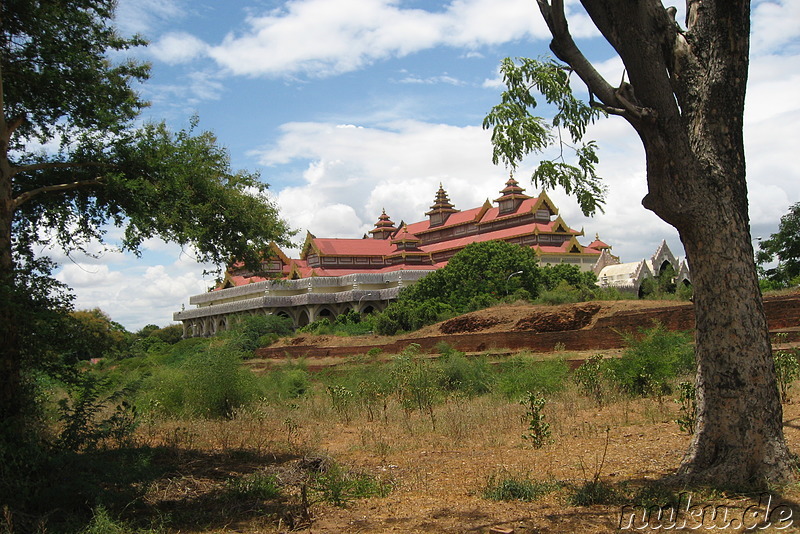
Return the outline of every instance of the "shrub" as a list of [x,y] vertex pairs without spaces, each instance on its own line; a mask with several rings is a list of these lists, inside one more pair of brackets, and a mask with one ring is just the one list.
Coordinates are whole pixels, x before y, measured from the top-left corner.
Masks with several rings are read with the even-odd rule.
[[573,380],[577,383],[582,394],[593,399],[597,406],[602,406],[603,398],[602,370],[603,366],[603,356],[599,354],[591,357],[573,372]]
[[550,442],[550,424],[544,421],[545,417],[543,411],[546,404],[546,399],[528,391],[519,404],[526,407],[525,419],[529,422],[529,427],[527,432],[522,437],[530,442],[534,448],[538,449]]
[[679,398],[675,401],[680,405],[679,412],[679,417],[675,421],[678,425],[681,431],[686,432],[693,435],[697,416],[696,388],[693,382],[684,381],[679,384]]
[[606,365],[610,377],[622,391],[635,396],[661,395],[670,393],[669,380],[694,369],[694,352],[691,335],[685,332],[668,331],[661,323],[656,323],[654,327],[640,330],[638,335],[625,335],[626,348],[621,358],[607,360]]
[[487,361],[483,358],[468,359],[462,352],[451,350],[440,356],[437,361],[440,371],[440,385],[442,389],[453,392],[457,391],[470,396],[482,394],[489,392],[494,380],[494,376]]
[[231,330],[225,333],[222,338],[227,340],[229,345],[238,350],[249,352],[253,351],[261,346],[260,341],[263,336],[269,336],[268,340],[274,338],[291,335],[293,331],[291,320],[285,317],[271,314],[267,315],[261,315],[247,316],[234,325]]
[[251,402],[260,396],[256,376],[242,366],[242,353],[227,346],[227,344],[188,354],[180,367],[159,369],[146,383],[139,395],[141,400],[167,414],[177,416],[194,415],[211,418],[222,417],[230,417],[236,409]]
[[569,367],[563,359],[537,360],[528,355],[515,355],[501,363],[499,367],[495,390],[506,398],[512,400],[518,399],[529,391],[536,391],[549,395],[562,390],[569,373]]

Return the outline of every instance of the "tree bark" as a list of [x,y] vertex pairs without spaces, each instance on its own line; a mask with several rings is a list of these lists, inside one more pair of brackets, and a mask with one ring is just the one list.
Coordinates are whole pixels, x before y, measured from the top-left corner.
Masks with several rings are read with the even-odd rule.
[[636,3],[613,0],[581,0],[588,14],[622,59],[630,81],[611,91],[574,45],[562,16],[563,2],[539,0],[542,13],[554,37],[551,48],[560,59],[571,65],[607,109],[625,118],[636,129],[646,150],[648,190],[642,204],[678,230],[691,268],[695,302],[698,418],[694,437],[678,472],[689,481],[735,487],[787,481],[792,477],[790,458],[782,430],[782,410],[750,238],[743,136],[743,111],[748,68],[750,1],[687,1],[687,29],[682,31],[659,0],[640,0]]
[[3,167],[7,167],[7,159],[0,164],[0,438],[7,431],[12,435],[17,434],[22,424],[21,418],[23,411],[23,395],[21,379],[20,342],[15,309],[16,295],[14,279],[14,265],[12,253],[12,237],[13,205],[11,179],[5,175]]

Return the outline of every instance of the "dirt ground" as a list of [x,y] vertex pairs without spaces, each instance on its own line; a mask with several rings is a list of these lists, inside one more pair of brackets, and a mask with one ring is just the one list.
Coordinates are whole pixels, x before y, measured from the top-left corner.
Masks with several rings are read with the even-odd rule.
[[[573,388],[549,401],[544,413],[552,428],[551,442],[537,450],[521,437],[527,428],[522,405],[489,397],[452,398],[435,408],[435,423],[419,413],[405,414],[397,406],[387,419],[368,420],[362,412],[345,421],[327,405],[324,394],[310,404],[296,407],[294,412],[266,414],[259,420],[240,419],[211,428],[177,429],[192,436],[193,446],[213,452],[232,447],[250,447],[256,438],[269,461],[223,466],[228,474],[262,471],[283,472],[309,457],[329,457],[350,469],[370,474],[392,486],[388,496],[353,500],[345,508],[317,502],[310,507],[310,517],[284,522],[285,511],[266,512],[261,508],[233,516],[224,524],[201,530],[186,528],[180,532],[410,533],[589,534],[635,531],[719,531],[800,532],[800,485],[769,489],[769,493],[739,494],[710,489],[669,486],[670,494],[730,515],[686,521],[686,511],[671,523],[665,515],[660,523],[649,514],[649,522],[642,522],[646,511],[632,500],[648,492],[658,495],[678,468],[691,438],[677,426],[678,406],[673,395],[657,399],[611,398],[600,408]],[[415,337],[459,332],[529,330],[543,331],[585,326],[602,315],[636,307],[665,306],[666,302],[626,301],[600,304],[591,303],[534,310],[529,306],[503,306],[446,321],[414,333]],[[557,484],[558,488],[533,502],[489,500],[482,495],[489,479],[504,476]],[[202,492],[206,472],[187,477],[163,480],[153,493],[153,505],[159,507],[182,492]],[[571,505],[570,494],[593,479],[608,485],[618,494],[612,504]],[[786,437],[792,451],[800,451],[800,383],[793,388],[795,402],[783,405]],[[304,336],[303,344],[331,345],[353,343],[351,338]],[[770,506],[772,524],[752,520],[766,506]],[[341,364],[341,358],[330,358],[324,365]],[[667,501],[654,497],[653,504],[666,505]],[[384,338],[369,335],[369,344]]]

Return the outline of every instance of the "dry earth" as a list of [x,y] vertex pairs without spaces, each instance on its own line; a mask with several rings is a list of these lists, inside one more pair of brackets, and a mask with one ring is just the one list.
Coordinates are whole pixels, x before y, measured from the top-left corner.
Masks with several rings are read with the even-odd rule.
[[[287,411],[244,416],[233,421],[163,430],[165,436],[177,436],[178,430],[191,438],[193,448],[209,451],[209,456],[197,461],[206,468],[159,481],[150,495],[154,508],[167,509],[189,493],[202,494],[202,487],[217,484],[220,476],[208,473],[214,457],[229,458],[223,451],[256,446],[264,461],[216,465],[228,476],[259,471],[285,473],[308,457],[330,456],[342,465],[374,475],[393,486],[389,496],[355,500],[344,508],[322,503],[312,505],[310,521],[287,516],[286,511],[254,507],[251,513],[235,514],[223,524],[211,521],[207,529],[185,528],[179,532],[288,532],[287,519],[296,531],[309,533],[491,533],[539,534],[628,532],[637,528],[621,529],[631,517],[621,513],[624,505],[640,491],[654,492],[676,472],[690,439],[675,423],[679,408],[672,397],[632,400],[616,397],[600,407],[578,393],[573,385],[563,394],[551,399],[544,412],[552,430],[552,443],[536,450],[521,437],[527,428],[522,405],[488,396],[471,399],[453,397],[435,409],[436,425],[418,413],[407,415],[396,405],[387,418],[370,421],[360,412],[346,422],[331,408],[324,393]],[[545,331],[568,324],[581,329],[604,316],[642,308],[665,308],[675,303],[622,301],[611,303],[566,306],[537,309],[522,305],[502,306],[447,321],[404,337],[408,340],[466,332],[507,332],[522,324],[526,330]],[[714,523],[707,514],[704,524],[689,519],[683,530],[676,528],[687,515],[678,516],[678,525],[664,517],[662,522],[640,523],[643,510],[637,507],[639,531],[741,531],[800,532],[800,486],[770,488],[770,508],[791,515],[791,520],[778,525],[776,511],[772,516],[773,524],[756,523],[743,510],[764,511],[760,493],[746,495],[705,488],[687,488],[685,495],[730,514]],[[534,502],[488,500],[481,495],[489,477],[504,473],[541,482],[557,482],[561,487]],[[612,486],[621,495],[614,504],[575,506],[568,499],[574,489],[595,478]],[[358,355],[358,347],[395,343],[398,339],[373,336],[363,339],[305,336],[299,343],[321,347],[348,346]],[[800,403],[784,405],[785,434],[792,450],[800,450]],[[357,361],[352,358],[320,357],[307,363],[316,367]],[[277,363],[274,358],[250,362],[255,370]],[[800,402],[800,385],[795,385],[795,398]],[[685,488],[671,486],[673,494],[680,494]]]

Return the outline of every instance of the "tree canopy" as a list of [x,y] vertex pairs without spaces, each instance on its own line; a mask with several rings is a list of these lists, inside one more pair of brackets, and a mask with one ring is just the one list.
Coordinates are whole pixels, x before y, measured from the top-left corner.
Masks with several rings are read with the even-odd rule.
[[[759,242],[759,250],[757,254],[757,262],[762,266],[764,277],[776,287],[783,287],[800,284],[800,202],[790,207],[789,212],[781,217],[778,233],[771,234],[769,238]],[[777,261],[777,265],[765,269],[763,266]]]
[[118,246],[137,255],[146,239],[158,237],[193,249],[199,261],[223,266],[235,258],[255,267],[271,241],[287,244],[291,234],[257,173],[231,170],[229,155],[212,133],[199,130],[196,117],[183,130],[171,131],[165,123],[139,123],[138,118],[145,105],[136,88],[148,78],[148,65],[125,58],[127,50],[146,44],[141,37],[124,38],[117,33],[113,23],[114,0],[65,0],[57,2],[10,0],[0,5],[0,250],[0,423],[21,413],[22,363],[21,337],[31,334],[26,329],[32,310],[70,310],[68,291],[49,278],[54,264],[36,255],[44,245],[56,245],[69,252],[86,251],[88,243],[103,240],[110,225],[125,229]]

